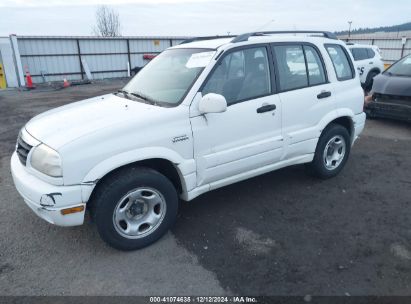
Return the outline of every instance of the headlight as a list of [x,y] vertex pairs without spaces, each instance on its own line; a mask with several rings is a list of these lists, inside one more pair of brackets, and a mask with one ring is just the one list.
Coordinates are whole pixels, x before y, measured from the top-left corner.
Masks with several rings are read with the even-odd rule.
[[43,144],[38,145],[40,146],[35,147],[32,153],[30,162],[32,167],[41,172],[47,175],[54,177],[61,177],[62,175],[61,159],[59,154],[54,150]]

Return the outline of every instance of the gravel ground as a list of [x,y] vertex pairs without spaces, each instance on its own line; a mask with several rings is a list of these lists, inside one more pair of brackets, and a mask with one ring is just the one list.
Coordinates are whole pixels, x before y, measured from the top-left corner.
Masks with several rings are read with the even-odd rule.
[[125,253],[107,247],[99,238],[94,225],[87,221],[82,227],[64,228],[52,226],[35,216],[16,192],[11,179],[9,161],[19,129],[34,115],[60,105],[113,91],[122,86],[123,80],[112,80],[55,91],[42,91],[21,92],[10,90],[0,93],[0,295],[220,295],[224,294],[273,295],[411,295],[411,125],[387,120],[368,120],[365,131],[354,147],[349,161],[341,174],[332,180],[322,181],[306,176],[303,166],[290,167],[207,193],[188,203],[183,202],[175,228],[158,242],[143,250]]

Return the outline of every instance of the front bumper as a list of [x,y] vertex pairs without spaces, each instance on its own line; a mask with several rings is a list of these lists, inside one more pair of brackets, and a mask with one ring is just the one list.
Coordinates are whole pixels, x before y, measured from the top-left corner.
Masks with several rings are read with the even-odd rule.
[[[20,162],[15,151],[11,159],[11,172],[16,189],[23,198],[26,204],[40,217],[50,223],[60,226],[74,226],[83,224],[86,204],[82,200],[82,189],[80,185],[70,186],[57,186],[47,183],[33,175],[27,172],[25,167]],[[64,215],[61,213],[62,209],[83,206],[83,211]]]
[[407,121],[411,121],[411,103],[408,105],[403,103],[385,102],[380,101],[376,100],[376,101],[371,102],[366,106],[365,111],[370,117],[378,117],[394,119],[402,120]]

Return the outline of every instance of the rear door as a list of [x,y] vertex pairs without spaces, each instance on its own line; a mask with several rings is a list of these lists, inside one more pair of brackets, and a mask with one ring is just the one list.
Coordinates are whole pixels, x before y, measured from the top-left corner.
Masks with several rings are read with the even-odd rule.
[[[197,186],[211,184],[211,189],[238,175],[275,163],[281,157],[283,144],[281,129],[281,103],[279,97],[275,93],[274,74],[270,63],[271,53],[268,45],[252,46],[234,49],[227,52],[218,62],[198,94],[203,96],[209,93],[214,93],[222,95],[226,98],[228,106],[226,111],[222,113],[211,113],[203,115],[194,114],[191,118],[194,142],[194,153],[197,165]],[[197,109],[191,109],[191,113],[195,113]],[[192,107],[197,106],[194,101]]]
[[334,74],[337,81],[333,81],[333,87],[335,91],[335,104],[338,109],[349,109],[356,113],[361,113],[363,109],[364,97],[364,93],[362,89],[353,64],[345,46],[338,44],[329,43],[324,45],[333,66],[333,70],[330,75],[334,78]]
[[317,125],[324,116],[335,108],[333,86],[329,83],[324,63],[320,53],[316,46],[306,43],[278,43],[272,45],[275,68],[276,68],[277,84],[282,105],[284,148],[284,153],[283,158],[288,159],[312,153],[314,152],[319,134]]
[[373,63],[372,59],[369,56],[369,52],[368,54],[367,48],[352,48],[351,50],[355,63],[355,64],[360,76],[361,83],[365,83],[368,73],[372,67]]

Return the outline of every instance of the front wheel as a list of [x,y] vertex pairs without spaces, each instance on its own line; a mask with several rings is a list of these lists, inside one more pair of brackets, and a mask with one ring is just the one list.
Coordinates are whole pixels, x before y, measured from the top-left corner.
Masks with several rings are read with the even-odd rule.
[[313,161],[307,165],[309,172],[310,173],[315,176],[324,179],[336,176],[343,168],[349,156],[351,145],[350,136],[346,128],[337,124],[330,124],[323,132],[319,139],[316,149]]
[[92,213],[96,223],[98,231],[102,239],[111,246],[117,249],[124,250],[133,250],[145,247],[156,241],[168,231],[176,219],[178,207],[178,197],[176,189],[168,178],[156,171],[148,168],[141,167],[124,169],[119,171],[99,185],[93,200]]

